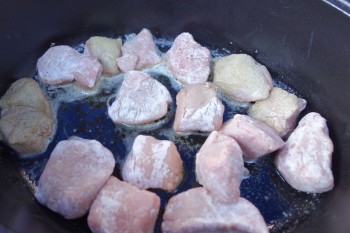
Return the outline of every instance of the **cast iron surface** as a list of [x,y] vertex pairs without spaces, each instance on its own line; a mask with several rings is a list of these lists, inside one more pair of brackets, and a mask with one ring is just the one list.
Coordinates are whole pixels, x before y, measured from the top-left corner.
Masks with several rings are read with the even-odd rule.
[[[331,136],[335,143],[334,162],[333,166],[336,183],[334,191],[322,195],[320,203],[308,219],[297,227],[296,232],[346,232],[350,227],[350,173],[349,169],[350,121],[350,62],[348,58],[350,51],[350,19],[321,1],[248,1],[244,3],[236,1],[155,1],[151,3],[144,1],[95,1],[89,0],[84,2],[36,1],[35,4],[24,1],[5,1],[0,2],[0,44],[1,48],[0,61],[0,89],[1,95],[16,78],[33,75],[37,58],[44,52],[52,42],[65,42],[65,38],[70,38],[69,43],[77,43],[93,35],[102,34],[108,36],[116,36],[126,33],[137,32],[144,27],[148,28],[158,37],[174,38],[179,32],[190,31],[201,44],[227,48],[234,52],[236,46],[251,54],[260,62],[266,65],[273,75],[298,91],[309,103],[309,110],[320,112],[328,121]],[[87,231],[82,220],[67,221],[35,203],[28,187],[16,170],[18,163],[6,146],[2,146],[0,164],[0,231],[9,232],[74,232]]]

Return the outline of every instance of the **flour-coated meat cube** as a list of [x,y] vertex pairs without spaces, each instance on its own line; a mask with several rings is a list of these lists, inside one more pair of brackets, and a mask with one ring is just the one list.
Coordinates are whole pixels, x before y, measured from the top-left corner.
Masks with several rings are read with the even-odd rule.
[[196,175],[198,180],[214,199],[224,203],[233,203],[240,197],[240,190],[239,188],[242,180],[244,166],[241,149],[236,141],[230,137],[220,133],[213,131],[206,140],[196,155]]
[[62,45],[60,46],[55,46],[50,48],[45,52],[43,56],[38,59],[37,66],[39,78],[45,83],[52,85],[55,85],[72,82],[75,80],[81,85],[85,87],[90,88],[94,87],[102,71],[102,66],[95,57],[85,54],[81,54],[77,51],[69,46]]
[[233,54],[218,59],[215,61],[214,70],[214,82],[218,87],[222,89],[224,93],[233,99],[240,102],[251,102],[264,99],[268,97],[271,89],[272,89],[272,78],[266,67],[255,61],[251,56],[244,54]]
[[71,219],[80,217],[87,213],[89,208],[99,191],[106,182],[114,170],[115,160],[111,152],[98,141],[73,137],[68,140],[64,140],[59,142],[54,149],[38,182],[38,187],[35,196],[38,201],[53,211],[60,214],[67,219]]
[[231,204],[225,204],[218,202],[211,197],[203,187],[191,189],[185,192],[183,192],[171,198],[168,203],[163,217],[162,228],[162,232],[167,233],[218,233],[216,232],[225,233],[235,232],[254,233],[267,233],[269,232],[265,222],[258,209],[250,202],[243,198],[239,197],[237,201]]
[[103,74],[108,76],[117,75],[120,71],[118,67],[116,59],[121,56],[121,50],[122,42],[121,38],[113,39],[105,37],[93,36],[86,41],[85,46],[84,54],[88,54],[97,58],[101,64],[103,68]]
[[221,128],[223,120],[224,106],[221,102],[217,95],[215,85],[207,82],[208,83],[191,85],[187,86],[178,93],[176,97],[176,102],[177,106],[174,124],[174,132],[189,132],[196,131],[209,132],[214,130],[218,130]]
[[169,105],[172,101],[171,96],[166,87],[146,73],[139,71],[130,71],[125,73],[123,82],[120,88],[118,95],[113,103],[108,108],[108,113],[113,122],[131,125],[150,123],[163,117],[167,114]]
[[333,144],[328,134],[328,130],[325,119],[318,113],[311,112],[301,119],[296,129],[290,135],[284,147],[280,149],[276,157],[276,164],[277,168],[287,182],[294,188],[301,191],[311,193],[320,193],[328,191],[332,189],[334,185],[334,180],[331,168],[333,148]]
[[13,83],[4,95],[0,100],[1,113],[0,116],[0,133],[7,144],[19,153],[21,157],[26,157],[42,151],[47,147],[54,130],[54,116],[51,107],[44,94],[37,83],[32,79],[26,78],[22,78]]
[[136,35],[136,37],[129,41],[125,42],[121,48],[122,52],[122,56],[119,58],[117,58],[117,62],[120,69],[125,72],[135,70],[140,70],[147,67],[156,65],[162,61],[161,57],[158,54],[156,50],[156,46],[151,33],[148,29],[142,29],[140,33]]
[[182,33],[176,37],[172,46],[166,55],[167,57],[167,64],[169,69],[176,79],[183,84],[186,85],[203,83],[207,81],[210,71],[210,57],[211,59],[210,51],[195,41],[190,33]]
[[99,193],[91,206],[88,217],[88,225],[93,233],[153,233],[160,206],[160,198],[155,194],[145,190],[141,190],[125,182],[121,181],[114,177],[110,177]]
[[299,98],[295,95],[284,90],[280,88],[274,87],[271,92],[269,97],[267,99],[258,101],[252,105],[252,106],[249,110],[249,115],[254,118],[260,121],[265,123],[276,130],[279,134],[282,137],[288,134],[295,126],[297,118],[302,110],[306,107],[307,102],[303,99]]
[[246,115],[236,114],[233,118],[224,123],[222,129],[221,127],[220,132],[231,137],[236,140],[239,144],[242,150],[245,157],[249,159],[255,159],[259,157],[275,151],[283,146],[284,142],[273,128]]
[[122,174],[123,180],[128,182],[142,189],[153,188],[158,188],[171,191],[177,188],[183,177],[183,163],[175,145],[173,142],[166,140],[158,140],[151,136],[140,135],[136,137],[131,151],[127,157],[122,169]]

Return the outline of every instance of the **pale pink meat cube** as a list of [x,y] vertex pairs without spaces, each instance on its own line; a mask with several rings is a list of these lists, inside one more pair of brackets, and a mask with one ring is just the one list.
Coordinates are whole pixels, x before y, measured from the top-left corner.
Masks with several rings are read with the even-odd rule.
[[135,38],[130,41],[125,42],[121,48],[122,52],[122,56],[119,58],[117,58],[117,63],[120,69],[124,72],[134,70],[140,70],[147,67],[156,65],[162,61],[161,57],[158,54],[156,50],[156,46],[151,33],[148,29],[143,29]]
[[129,71],[135,70],[137,65],[138,60],[138,56],[133,54],[127,54],[129,53],[125,54],[121,57],[117,59],[118,65],[122,71],[126,72]]
[[85,87],[90,88],[94,87],[99,77],[102,72],[102,67],[96,58],[89,55],[80,54],[79,52],[72,48],[68,46],[63,45],[61,46],[56,46],[52,47],[46,51],[44,55],[38,59],[37,65],[38,73],[40,78],[43,82],[51,85],[55,85],[72,82],[75,80],[81,85]]
[[185,85],[203,83],[207,81],[210,71],[210,57],[211,59],[210,51],[206,48],[202,46],[195,41],[190,33],[183,33],[176,37],[172,46],[167,53],[167,64],[169,69],[176,79]]
[[171,198],[168,203],[163,217],[162,228],[162,233],[218,233],[232,232],[257,233],[269,233],[265,222],[258,209],[251,203],[245,199],[240,197],[237,201],[231,204],[225,204],[218,202],[211,197],[204,188],[194,188],[179,194]]
[[267,125],[252,118],[246,115],[236,114],[233,118],[224,123],[222,128],[221,128],[220,132],[231,137],[237,141],[241,148],[245,157],[249,159],[255,159],[259,157],[277,150],[283,146],[284,142],[275,130]]
[[114,177],[110,177],[99,193],[91,206],[88,217],[88,225],[93,233],[153,233],[160,206],[160,198],[155,194],[145,190],[141,190],[125,182],[121,181]]
[[112,105],[108,107],[108,113],[113,122],[131,125],[150,123],[163,117],[167,114],[169,105],[172,101],[171,96],[166,87],[146,73],[139,71],[130,71],[125,73],[123,82],[120,88],[118,95]]
[[174,132],[187,132],[196,131],[209,132],[214,130],[218,130],[221,128],[223,120],[224,106],[221,102],[217,95],[215,85],[207,82],[208,83],[191,85],[187,86],[178,93],[176,97],[176,102],[177,106],[174,124]]
[[224,203],[232,203],[238,200],[240,193],[240,189],[239,189],[242,179],[244,166],[241,149],[236,141],[230,137],[220,133],[213,131],[202,146],[196,156],[196,175],[198,180],[214,199]]
[[278,170],[287,182],[294,188],[301,191],[311,193],[321,193],[331,190],[334,186],[334,180],[331,168],[332,162],[333,144],[328,134],[328,130],[325,119],[318,113],[311,112],[301,119],[296,129],[290,135],[284,147],[281,148],[276,157],[276,165]]
[[140,135],[136,137],[131,151],[127,157],[122,169],[122,176],[124,180],[142,189],[153,188],[158,188],[171,191],[177,188],[183,177],[183,163],[175,145],[173,142],[165,140],[158,140],[151,136]]
[[295,95],[284,90],[280,88],[274,87],[271,92],[269,98],[255,102],[249,110],[249,115],[254,118],[268,125],[276,130],[279,134],[282,137],[288,134],[295,126],[297,118],[302,110],[305,108],[307,103],[306,100],[299,98]]
[[67,219],[71,219],[80,217],[87,213],[89,208],[99,191],[106,182],[114,170],[115,160],[111,152],[98,141],[73,137],[68,140],[64,140],[59,142],[54,149],[38,182],[38,188],[35,194],[36,199],[42,204],[46,206],[53,211],[60,214]]

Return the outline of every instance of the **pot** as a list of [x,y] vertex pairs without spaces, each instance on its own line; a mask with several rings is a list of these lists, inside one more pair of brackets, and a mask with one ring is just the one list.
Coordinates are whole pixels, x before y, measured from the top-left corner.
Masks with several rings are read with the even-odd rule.
[[[259,62],[267,66],[273,77],[279,80],[295,90],[308,101],[307,112],[316,111],[326,118],[335,148],[333,156],[333,171],[335,178],[335,190],[318,196],[311,213],[301,214],[275,231],[290,232],[348,232],[350,228],[350,151],[349,147],[350,143],[350,21],[349,15],[324,1],[235,1],[231,0],[213,1],[144,1],[140,0],[126,1],[109,0],[97,1],[93,0],[68,2],[64,1],[40,0],[34,2],[2,0],[0,4],[0,78],[0,95],[4,93],[12,82],[19,78],[33,76],[37,60],[52,43],[74,45],[86,41],[90,36],[99,35],[114,37],[129,33],[139,32],[143,28],[149,28],[155,37],[174,38],[181,32],[190,32],[198,42],[212,48],[225,48],[234,53],[249,53]],[[16,158],[15,153],[4,144],[0,144],[0,232],[89,232],[85,218],[74,220],[66,220],[37,203],[34,199],[31,188],[17,168],[25,162]]]

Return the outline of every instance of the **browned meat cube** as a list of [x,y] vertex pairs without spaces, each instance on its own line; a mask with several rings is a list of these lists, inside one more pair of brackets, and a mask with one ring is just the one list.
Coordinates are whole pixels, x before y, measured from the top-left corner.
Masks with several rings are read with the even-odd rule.
[[165,140],[158,140],[150,136],[139,135],[135,139],[132,149],[127,158],[123,166],[122,172],[122,176],[124,180],[142,189],[153,188],[158,188],[171,191],[177,188],[183,177],[183,163],[175,145],[173,142]]
[[219,98],[217,97],[215,85],[211,83],[200,84],[190,85],[186,87],[179,92],[176,97],[176,102],[177,106],[174,124],[174,132],[187,132],[196,131],[209,132],[214,130],[218,130],[221,128],[223,119],[224,107]]
[[284,141],[280,138],[277,132],[272,128],[265,124],[245,115],[236,114],[233,118],[224,123],[223,127],[221,128],[220,132],[231,137],[236,140],[239,144],[242,150],[245,157],[249,159],[255,159],[266,154],[273,152],[280,148],[284,145]]
[[108,113],[113,122],[117,123],[133,125],[149,123],[159,119],[166,115],[168,111],[168,106],[172,101],[169,91],[161,83],[154,79],[147,73],[139,71],[130,71],[125,73],[123,82],[116,99],[108,109]]
[[97,58],[101,64],[103,68],[103,74],[109,76],[118,74],[120,72],[117,63],[116,59],[121,56],[121,51],[122,41],[120,38],[114,39],[107,38],[105,37],[95,36],[90,38],[86,41],[84,53],[85,54],[91,55]]
[[64,140],[59,142],[53,151],[39,180],[38,184],[38,188],[35,194],[36,199],[42,204],[66,218],[71,219],[80,217],[87,213],[89,208],[99,191],[106,182],[114,170],[115,162],[113,155],[110,151],[97,141],[73,137],[68,140]]
[[213,131],[202,146],[196,156],[196,173],[198,181],[209,193],[215,199],[224,203],[232,203],[238,200],[240,193],[240,189],[239,189],[242,179],[244,166],[241,149],[236,141],[230,137],[220,133]]
[[301,191],[311,193],[320,193],[328,191],[332,189],[334,185],[334,180],[331,168],[333,148],[333,144],[328,134],[328,130],[325,119],[320,114],[312,112],[308,114],[300,120],[298,126],[289,137],[285,145],[278,153],[276,159],[276,164],[277,168],[287,182],[294,188]]
[[255,233],[269,233],[265,222],[258,209],[251,203],[244,198],[240,198],[235,202],[231,204],[224,204],[216,201],[209,195],[205,189],[201,188],[194,188],[179,194],[171,198],[168,203],[163,217],[162,228],[162,232],[167,233],[213,233],[217,232],[224,233],[234,232]]
[[282,137],[288,134],[295,126],[297,118],[302,110],[306,107],[306,101],[280,88],[274,87],[271,92],[269,97],[267,99],[258,101],[254,103],[249,111],[249,115],[254,118],[260,121],[265,123],[276,130],[279,134]]
[[75,80],[81,85],[85,87],[90,88],[94,87],[102,71],[102,67],[97,58],[87,55],[81,54],[74,49],[68,46],[63,45],[61,46],[56,46],[52,47],[46,51],[44,55],[38,59],[37,66],[39,76],[41,80],[45,83],[52,85],[67,83],[71,82]]
[[21,154],[22,157],[37,153],[45,150],[53,133],[55,120],[51,107],[45,96],[38,85],[33,79],[23,78],[12,84],[5,94],[0,100],[1,113],[0,124],[0,134],[8,145]]
[[198,84],[206,82],[208,78],[210,70],[210,51],[206,48],[202,46],[195,41],[190,33],[183,33],[176,37],[172,46],[167,53],[167,57],[168,67],[171,72],[178,81],[185,85],[194,84]]
[[93,233],[106,233],[110,232],[117,233],[153,233],[156,220],[158,215],[160,204],[160,198],[155,194],[145,190],[141,190],[125,182],[123,182],[114,177],[110,177],[107,183],[103,187],[94,201],[90,209],[88,217],[88,225]]
[[122,56],[119,58],[117,58],[117,63],[120,69],[125,72],[135,70],[140,70],[147,67],[156,65],[162,61],[156,50],[156,46],[151,33],[148,29],[143,29],[135,38],[130,41],[124,43],[121,49],[122,51]]
[[251,102],[264,99],[268,97],[271,89],[272,89],[272,80],[270,75],[266,67],[260,64],[254,60],[251,56],[244,54],[233,54],[225,57],[219,58],[215,61],[214,72],[214,83],[224,91],[224,93],[231,97],[233,99],[240,102]]

